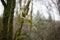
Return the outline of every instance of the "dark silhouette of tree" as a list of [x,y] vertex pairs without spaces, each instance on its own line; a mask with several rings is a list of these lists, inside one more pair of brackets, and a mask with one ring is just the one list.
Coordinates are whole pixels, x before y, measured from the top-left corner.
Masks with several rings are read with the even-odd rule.
[[12,39],[13,37],[13,20],[14,12],[15,4],[15,0],[7,0],[7,4],[3,1],[5,0],[1,0],[2,3],[4,7],[3,20],[2,18],[3,22],[2,20],[3,24],[3,28],[2,37],[3,35],[2,40],[14,40]]
[[[29,5],[30,5],[31,0],[28,0],[27,4],[26,5],[24,5],[24,8],[21,8],[21,2],[20,2],[20,11],[21,9],[24,10],[22,11],[22,18],[20,18],[21,19],[20,21],[22,22],[20,23],[20,27],[16,30],[15,37],[14,37],[14,40],[22,40],[22,38],[19,37],[21,36],[21,31],[23,26],[23,23],[24,23],[24,19],[28,15],[28,11],[29,11]],[[21,0],[20,0],[21,1]],[[25,1],[26,1],[26,0]]]
[[57,5],[58,5],[59,15],[60,13],[60,0],[58,0]]
[[5,8],[7,5],[4,0],[1,0],[2,3]]

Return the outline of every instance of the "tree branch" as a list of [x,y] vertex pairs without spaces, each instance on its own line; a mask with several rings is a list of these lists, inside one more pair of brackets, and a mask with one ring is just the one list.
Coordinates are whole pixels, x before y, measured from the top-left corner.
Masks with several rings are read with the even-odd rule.
[[7,5],[4,0],[1,0],[2,3],[5,8]]

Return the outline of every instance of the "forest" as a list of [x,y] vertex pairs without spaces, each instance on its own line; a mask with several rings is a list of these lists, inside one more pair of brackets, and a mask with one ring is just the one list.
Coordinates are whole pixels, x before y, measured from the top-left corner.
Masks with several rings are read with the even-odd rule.
[[60,0],[0,0],[0,40],[60,40]]

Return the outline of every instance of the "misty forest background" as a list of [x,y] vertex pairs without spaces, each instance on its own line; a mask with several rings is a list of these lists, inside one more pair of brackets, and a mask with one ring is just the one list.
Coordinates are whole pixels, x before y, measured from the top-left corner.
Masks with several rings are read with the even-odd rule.
[[[52,4],[48,3],[50,2],[47,3],[48,5],[45,4],[46,1],[49,1],[47,0],[0,0],[2,4],[4,7],[3,15],[0,16],[0,40],[60,40],[60,20],[56,20],[58,19],[54,17],[58,15],[57,14],[58,14],[59,18],[60,16],[60,0],[50,0],[55,6],[55,9],[54,7],[53,8]],[[46,11],[44,16],[44,11],[42,14],[42,12],[40,12],[44,10],[39,11],[41,10],[36,10],[34,6],[34,2],[35,4],[36,2],[40,2],[43,6],[43,2],[47,10],[47,14]],[[54,14],[56,14],[55,16],[53,15],[53,16],[52,18],[53,11],[52,9],[54,8],[54,10],[55,10],[56,7],[56,11]],[[38,5],[37,3],[36,7]],[[51,10],[52,12],[52,13],[50,12]],[[48,13],[48,18],[47,16]],[[40,7],[39,9],[41,9]]]

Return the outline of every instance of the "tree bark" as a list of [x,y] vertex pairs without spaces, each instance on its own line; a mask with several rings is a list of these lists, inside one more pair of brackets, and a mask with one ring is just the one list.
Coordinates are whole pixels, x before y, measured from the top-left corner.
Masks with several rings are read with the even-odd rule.
[[[7,1],[10,1],[6,3],[9,3],[9,4],[7,4],[8,5],[10,4],[10,12],[9,12],[10,15],[8,20],[8,40],[13,40],[13,16],[14,16],[15,0],[7,0]],[[9,3],[10,2],[10,3]]]
[[2,40],[12,40],[13,36],[13,18],[15,5],[15,0],[7,0],[7,2],[6,7],[3,3],[3,1],[5,0],[1,1],[4,7],[3,19],[2,23],[3,21],[3,30],[2,35],[3,33],[2,37],[3,35]]

